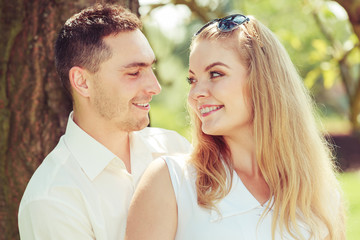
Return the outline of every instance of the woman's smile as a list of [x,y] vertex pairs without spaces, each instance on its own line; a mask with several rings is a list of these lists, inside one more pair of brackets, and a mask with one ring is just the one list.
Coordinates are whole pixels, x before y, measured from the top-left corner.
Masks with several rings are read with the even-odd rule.
[[211,114],[212,113],[217,111],[223,108],[225,106],[223,105],[203,105],[199,107],[199,110],[202,117],[205,117]]

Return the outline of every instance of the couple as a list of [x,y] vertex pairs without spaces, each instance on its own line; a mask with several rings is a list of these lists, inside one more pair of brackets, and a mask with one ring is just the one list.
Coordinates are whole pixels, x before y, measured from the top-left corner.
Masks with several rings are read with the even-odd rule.
[[142,32],[140,20],[127,10],[117,5],[96,5],[80,12],[68,20],[60,32],[56,44],[56,64],[62,83],[73,99],[73,111],[69,117],[66,133],[37,170],[28,185],[19,207],[19,226],[21,239],[157,239],[344,239],[344,229],[341,190],[335,177],[329,149],[316,127],[311,100],[286,52],[273,33],[255,19],[238,14],[209,22],[194,35],[191,46],[188,81],[191,87],[188,97],[192,117],[194,150],[185,139],[172,131],[145,127],[149,124],[148,113],[152,96],[160,93],[160,86],[152,70],[155,56]]

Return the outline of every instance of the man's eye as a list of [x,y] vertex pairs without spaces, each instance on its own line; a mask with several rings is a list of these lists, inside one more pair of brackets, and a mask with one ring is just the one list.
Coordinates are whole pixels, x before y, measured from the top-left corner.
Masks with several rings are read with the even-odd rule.
[[211,71],[210,74],[210,78],[214,78],[223,76],[223,74],[215,71]]
[[187,77],[187,80],[190,85],[196,82],[197,81],[193,78],[189,77]]
[[141,71],[136,71],[138,72],[128,73],[128,75],[133,76],[138,76],[140,72]]

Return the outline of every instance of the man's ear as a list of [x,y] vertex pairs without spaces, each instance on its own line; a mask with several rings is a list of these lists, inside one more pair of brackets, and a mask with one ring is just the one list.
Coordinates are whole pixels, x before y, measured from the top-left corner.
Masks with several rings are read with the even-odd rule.
[[70,83],[74,91],[75,91],[84,97],[88,97],[90,95],[88,85],[89,82],[87,78],[86,70],[80,67],[76,66],[75,66],[71,68],[69,72],[69,77]]

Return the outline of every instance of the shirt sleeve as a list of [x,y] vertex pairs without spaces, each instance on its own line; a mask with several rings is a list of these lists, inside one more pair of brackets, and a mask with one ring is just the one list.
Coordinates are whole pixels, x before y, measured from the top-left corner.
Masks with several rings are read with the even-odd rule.
[[84,240],[95,239],[90,222],[87,216],[75,208],[55,199],[42,199],[38,200],[32,201],[23,206],[19,212],[19,216],[18,223],[19,225],[20,239],[25,240],[52,240],[69,239]]

